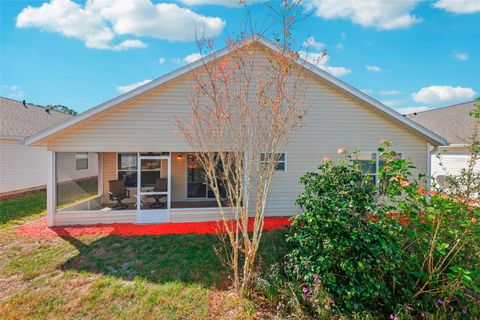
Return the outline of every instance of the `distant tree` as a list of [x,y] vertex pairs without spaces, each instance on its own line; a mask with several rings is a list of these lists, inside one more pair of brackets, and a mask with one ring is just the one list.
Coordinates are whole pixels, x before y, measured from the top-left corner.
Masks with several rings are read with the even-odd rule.
[[46,108],[56,111],[71,115],[75,116],[76,115],[79,113],[73,109],[63,105],[47,105]]

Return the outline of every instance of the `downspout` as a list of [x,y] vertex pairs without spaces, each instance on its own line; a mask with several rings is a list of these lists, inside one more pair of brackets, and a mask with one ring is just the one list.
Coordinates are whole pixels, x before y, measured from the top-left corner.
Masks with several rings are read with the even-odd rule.
[[433,179],[431,169],[431,161],[432,153],[436,148],[432,146],[429,142],[427,142],[426,147],[426,158],[427,164],[426,162],[427,169],[426,167],[427,181],[427,186],[428,190],[431,186],[432,180]]

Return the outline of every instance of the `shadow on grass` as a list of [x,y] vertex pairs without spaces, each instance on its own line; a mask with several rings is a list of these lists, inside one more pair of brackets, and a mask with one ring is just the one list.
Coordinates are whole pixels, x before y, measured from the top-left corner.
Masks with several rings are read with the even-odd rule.
[[[220,241],[216,235],[206,235],[190,234],[188,235],[135,236],[124,237],[118,236],[107,236],[87,244],[75,238],[63,237],[78,249],[78,255],[68,260],[62,265],[62,269],[98,273],[130,280],[141,278],[154,283],[164,283],[174,281],[200,284],[204,286],[225,289],[229,286],[228,271],[221,263],[214,250],[214,246],[220,246]],[[260,263],[264,268],[282,259],[285,253],[284,231],[273,231],[264,233],[263,244],[259,255]]]

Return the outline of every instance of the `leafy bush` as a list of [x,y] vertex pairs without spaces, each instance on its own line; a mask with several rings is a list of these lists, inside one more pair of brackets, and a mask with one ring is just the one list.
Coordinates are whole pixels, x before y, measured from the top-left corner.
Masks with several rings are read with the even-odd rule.
[[300,179],[306,189],[299,197],[296,203],[303,208],[305,213],[294,218],[287,240],[293,248],[287,257],[292,272],[299,275],[306,281],[314,283],[317,276],[323,286],[331,295],[337,306],[343,311],[377,309],[393,303],[396,285],[400,280],[398,270],[404,259],[401,246],[395,239],[397,234],[401,231],[398,225],[386,219],[386,215],[378,213],[376,188],[371,176],[362,174],[361,166],[355,165],[350,156],[344,158],[337,164],[327,161],[320,165],[319,172],[309,172]]
[[411,172],[415,165],[407,159],[400,158],[391,148],[391,142],[382,140],[378,151],[381,162],[374,180],[372,175],[362,173],[363,169],[355,160],[355,153],[349,154],[343,149],[338,150],[344,155],[337,164],[326,158],[316,172],[308,172],[300,180],[305,188],[296,201],[304,209],[304,214],[294,217],[286,238],[290,250],[283,264],[275,266],[266,277],[257,282],[257,288],[289,318],[382,319],[445,319],[476,319],[480,312],[480,220],[480,173],[476,167],[480,160],[480,98],[477,107],[471,114],[476,119],[473,136],[469,141],[471,157],[468,167],[461,171],[460,175],[446,177],[447,185],[429,187],[425,175],[414,179]]
[[410,171],[414,166],[409,160],[398,158],[386,140],[378,150],[383,161],[378,173],[378,185],[374,183],[372,176],[363,174],[362,167],[354,162],[355,154],[347,154],[337,163],[327,160],[319,166],[318,172],[309,172],[300,179],[305,187],[296,202],[304,209],[304,214],[294,217],[286,239],[290,247],[285,263],[261,282],[264,294],[279,307],[295,314],[303,313],[316,318],[323,318],[332,315],[339,316],[365,314],[369,317],[385,317],[403,314],[403,318],[415,317],[440,318],[449,315],[457,316],[474,315],[480,312],[476,303],[479,292],[479,226],[477,222],[480,212],[477,198],[467,198],[436,189],[427,189],[423,177],[414,180]]

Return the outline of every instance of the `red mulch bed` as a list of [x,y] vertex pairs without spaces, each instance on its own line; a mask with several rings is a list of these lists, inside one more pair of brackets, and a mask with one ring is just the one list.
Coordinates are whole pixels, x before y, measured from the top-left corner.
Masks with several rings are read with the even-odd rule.
[[[161,224],[141,225],[129,223],[124,223],[85,225],[58,227],[47,227],[45,218],[41,218],[17,227],[15,230],[16,234],[37,238],[70,237],[75,237],[87,235],[111,235],[128,236],[151,235],[184,234],[217,234],[223,231],[223,226],[221,221],[198,222],[184,223],[169,223]],[[264,230],[277,230],[286,228],[290,223],[289,218],[281,217],[276,218],[265,218]],[[249,220],[249,230],[251,229],[253,220]]]

